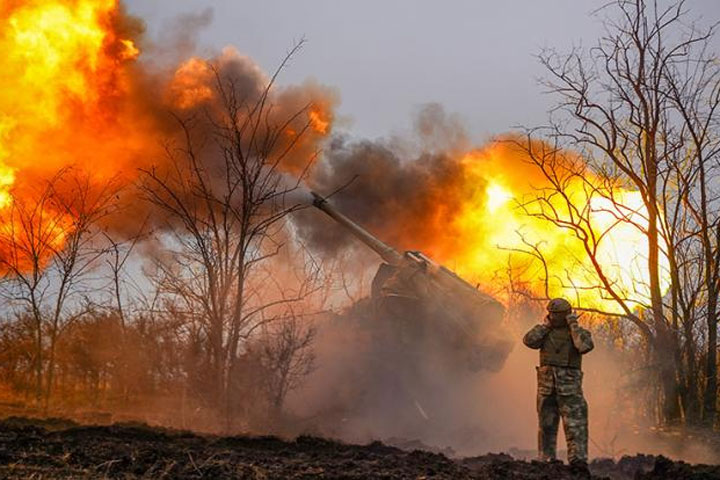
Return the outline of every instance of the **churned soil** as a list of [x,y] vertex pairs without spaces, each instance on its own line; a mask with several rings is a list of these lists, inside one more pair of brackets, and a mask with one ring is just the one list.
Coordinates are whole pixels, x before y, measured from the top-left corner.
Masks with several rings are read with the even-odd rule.
[[[11,418],[0,422],[0,478],[17,479],[115,478],[122,479],[148,478],[157,479],[221,479],[228,478],[251,479],[309,479],[313,478],[350,479],[574,479],[571,469],[559,463],[551,464],[520,461],[502,453],[462,459],[452,459],[440,454],[419,450],[407,451],[377,442],[366,445],[351,445],[324,439],[302,436],[292,441],[271,437],[218,437],[168,430],[141,425],[119,424],[108,426],[82,426],[61,420],[33,420],[21,418]],[[720,479],[720,466],[689,465],[660,457],[637,456],[624,458],[617,462],[606,460],[594,461],[591,467],[594,478],[641,479]]]

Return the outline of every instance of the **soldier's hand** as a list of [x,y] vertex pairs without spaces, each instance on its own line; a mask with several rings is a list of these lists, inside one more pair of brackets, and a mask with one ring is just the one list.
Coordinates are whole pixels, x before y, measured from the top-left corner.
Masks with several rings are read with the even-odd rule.
[[573,312],[567,315],[566,319],[568,326],[572,327],[574,326],[578,326],[578,315]]

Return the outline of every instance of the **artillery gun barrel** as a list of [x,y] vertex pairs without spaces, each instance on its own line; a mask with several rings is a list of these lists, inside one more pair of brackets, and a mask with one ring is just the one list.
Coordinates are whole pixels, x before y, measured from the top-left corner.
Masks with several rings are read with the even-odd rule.
[[322,211],[349,230],[355,236],[381,256],[384,261],[392,265],[398,265],[402,262],[403,256],[393,248],[377,238],[334,208],[325,198],[315,192],[310,192],[313,197],[313,205]]

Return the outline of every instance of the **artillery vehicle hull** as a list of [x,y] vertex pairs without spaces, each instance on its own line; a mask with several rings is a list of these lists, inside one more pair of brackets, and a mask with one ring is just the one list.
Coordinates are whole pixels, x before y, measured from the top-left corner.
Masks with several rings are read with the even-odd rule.
[[322,196],[313,192],[314,200],[313,205],[342,225],[356,237],[380,255],[384,262],[380,265],[372,283],[371,298],[375,316],[383,325],[383,341],[409,352],[420,350],[420,356],[425,351],[442,352],[441,360],[474,371],[497,371],[502,367],[512,347],[511,336],[503,321],[505,310],[502,304],[492,297],[477,289],[448,269],[437,264],[420,252],[410,251],[401,254],[341,213]]

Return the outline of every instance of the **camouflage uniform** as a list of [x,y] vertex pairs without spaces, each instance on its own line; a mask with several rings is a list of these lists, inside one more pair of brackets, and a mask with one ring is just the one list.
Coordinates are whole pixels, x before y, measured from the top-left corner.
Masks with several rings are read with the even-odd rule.
[[561,326],[552,326],[549,316],[545,323],[534,326],[525,336],[523,340],[524,344],[530,348],[540,350],[540,365],[537,369],[537,408],[539,420],[538,447],[540,459],[551,460],[556,458],[556,445],[559,420],[562,416],[567,445],[569,463],[587,462],[588,450],[588,407],[582,391],[581,355],[590,352],[594,346],[590,332],[577,325],[577,317],[568,311],[565,324]]

